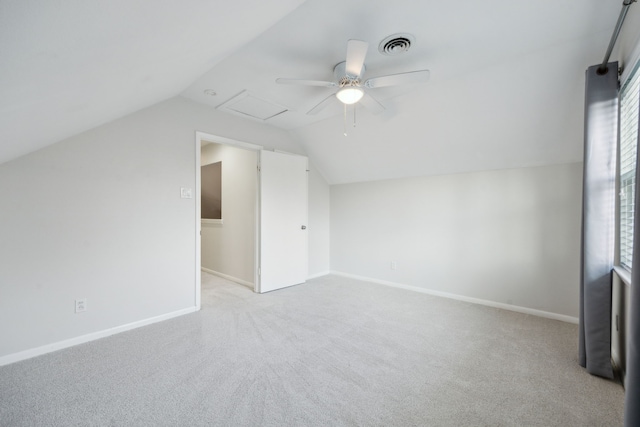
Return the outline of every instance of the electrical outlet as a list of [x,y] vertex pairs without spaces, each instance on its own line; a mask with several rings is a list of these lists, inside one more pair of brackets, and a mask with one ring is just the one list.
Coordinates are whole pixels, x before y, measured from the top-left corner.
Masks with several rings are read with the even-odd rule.
[[87,299],[85,298],[81,299],[76,299],[75,302],[75,313],[79,313],[83,312],[87,310]]
[[395,261],[391,261],[391,269],[393,270],[397,270],[397,262]]

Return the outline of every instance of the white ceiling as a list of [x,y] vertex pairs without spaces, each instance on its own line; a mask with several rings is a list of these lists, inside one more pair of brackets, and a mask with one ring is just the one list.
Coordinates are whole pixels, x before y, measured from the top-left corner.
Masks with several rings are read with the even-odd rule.
[[[243,91],[289,110],[264,122],[292,132],[330,184],[576,161],[581,160],[582,108],[585,67],[601,61],[621,7],[619,0],[542,0],[538,1],[488,0],[431,1],[419,0],[306,0],[220,2],[191,0],[159,5],[151,0],[110,2],[7,0],[0,1],[0,163],[178,94],[216,108]],[[276,85],[276,77],[331,80],[333,66],[344,59],[349,38],[370,42],[366,63],[368,77],[426,68],[431,71],[431,80],[425,84],[371,90],[387,109],[378,116],[357,108],[357,128],[353,128],[350,110],[347,137],[343,136],[344,113],[338,101],[315,117],[304,113],[333,92],[329,88]],[[416,39],[408,53],[394,57],[381,56],[376,47],[383,38],[393,33],[411,33]],[[204,94],[207,88],[216,91],[215,97]]]
[[304,0],[280,0],[267,2],[260,0],[225,1],[197,0],[166,1],[144,0],[0,0],[0,163],[4,162],[177,95],[218,62],[256,37],[300,4]]

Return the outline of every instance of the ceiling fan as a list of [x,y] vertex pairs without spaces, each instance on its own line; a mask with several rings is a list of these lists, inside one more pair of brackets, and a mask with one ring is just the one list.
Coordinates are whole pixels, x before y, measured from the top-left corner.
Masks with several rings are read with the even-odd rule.
[[352,39],[347,42],[347,51],[346,60],[337,64],[334,68],[334,81],[307,80],[301,79],[277,78],[276,83],[283,84],[328,87],[335,87],[339,89],[327,97],[307,112],[308,116],[316,114],[325,108],[329,103],[333,102],[334,96],[345,105],[360,103],[374,114],[379,114],[385,110],[383,105],[367,92],[370,89],[410,83],[418,83],[427,81],[430,74],[429,70],[420,70],[371,78],[362,82],[366,67],[364,63],[368,47],[368,42]]

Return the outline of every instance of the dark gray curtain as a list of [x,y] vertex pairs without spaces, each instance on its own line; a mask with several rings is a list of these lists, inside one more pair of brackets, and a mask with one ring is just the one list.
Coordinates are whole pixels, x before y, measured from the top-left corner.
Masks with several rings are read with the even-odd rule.
[[[626,393],[625,398],[625,426],[629,427],[634,426],[640,426],[640,211],[640,193],[637,189],[640,182],[640,167],[636,167],[636,181],[635,204],[632,274],[630,290],[629,317],[629,329],[627,333],[626,375],[625,386]],[[640,144],[640,134],[637,142]],[[640,149],[638,153],[640,156]]]
[[613,370],[611,362],[611,275],[614,253],[616,149],[617,145],[619,109],[618,102],[618,63],[608,63],[608,71],[602,75],[597,72],[599,66],[591,66],[586,72],[583,193],[579,339],[579,362],[589,373],[607,378],[613,378]]

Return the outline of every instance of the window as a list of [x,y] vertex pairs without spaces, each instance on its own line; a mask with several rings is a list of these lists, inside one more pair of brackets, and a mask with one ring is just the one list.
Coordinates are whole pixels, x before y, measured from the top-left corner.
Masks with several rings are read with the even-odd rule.
[[639,61],[622,88],[620,98],[620,175],[619,179],[620,193],[619,229],[620,233],[619,237],[620,265],[630,270],[632,262],[635,202],[635,191],[636,159],[638,135],[640,80]]

